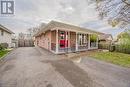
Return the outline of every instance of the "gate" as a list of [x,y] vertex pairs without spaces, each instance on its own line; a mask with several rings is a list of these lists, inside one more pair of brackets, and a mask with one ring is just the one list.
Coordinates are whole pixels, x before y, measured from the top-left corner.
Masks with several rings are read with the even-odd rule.
[[19,39],[18,42],[18,47],[33,47],[34,45],[34,41],[32,40],[27,40]]

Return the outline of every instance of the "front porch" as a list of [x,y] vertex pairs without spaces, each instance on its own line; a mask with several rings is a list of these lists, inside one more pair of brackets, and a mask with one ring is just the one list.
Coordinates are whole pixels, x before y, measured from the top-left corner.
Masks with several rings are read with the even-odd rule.
[[[52,30],[51,33],[51,45],[50,43],[51,47],[51,51],[54,53],[59,54],[64,53],[75,52],[80,51],[84,51],[92,49],[98,49],[98,39],[98,35],[94,34],[79,32],[71,31],[60,30],[60,29],[58,30]],[[91,39],[93,35],[96,35],[97,37],[96,36],[95,40],[91,40]]]

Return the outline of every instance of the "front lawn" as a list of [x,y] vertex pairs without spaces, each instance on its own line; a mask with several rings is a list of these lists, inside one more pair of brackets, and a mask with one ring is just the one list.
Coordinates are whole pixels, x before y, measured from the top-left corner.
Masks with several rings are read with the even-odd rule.
[[127,54],[115,52],[96,52],[90,55],[90,56],[94,58],[108,62],[122,66],[127,67],[129,67],[130,69],[130,54]]
[[0,59],[6,54],[10,51],[8,50],[0,50]]

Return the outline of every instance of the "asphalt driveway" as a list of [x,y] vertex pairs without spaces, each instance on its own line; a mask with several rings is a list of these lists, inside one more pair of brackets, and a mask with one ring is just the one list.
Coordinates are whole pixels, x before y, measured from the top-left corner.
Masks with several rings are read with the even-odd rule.
[[23,48],[19,48],[10,53],[5,59],[5,60],[0,63],[0,87],[130,87],[130,70],[121,67],[113,66],[113,65],[98,61],[94,60],[91,60],[91,58],[85,58],[81,59],[80,63],[69,61],[71,60],[66,59],[66,56],[62,55],[55,55],[45,50],[40,48],[30,47],[27,47]]

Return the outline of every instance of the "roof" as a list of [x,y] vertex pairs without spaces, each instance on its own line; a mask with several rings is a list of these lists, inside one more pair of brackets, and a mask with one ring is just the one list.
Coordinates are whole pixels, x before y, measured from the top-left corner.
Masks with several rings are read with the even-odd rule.
[[11,34],[14,34],[14,32],[13,32],[2,25],[0,23],[0,29],[1,29]]
[[52,29],[53,28],[58,28],[56,27],[60,28],[64,28],[69,31],[74,31],[77,32],[75,31],[80,32],[86,32],[90,33],[101,34],[101,35],[105,33],[103,33],[92,30],[81,27],[80,27],[73,25],[68,24],[55,21],[52,21],[49,23],[44,27],[36,34],[33,36],[38,36],[42,34],[42,33]]

